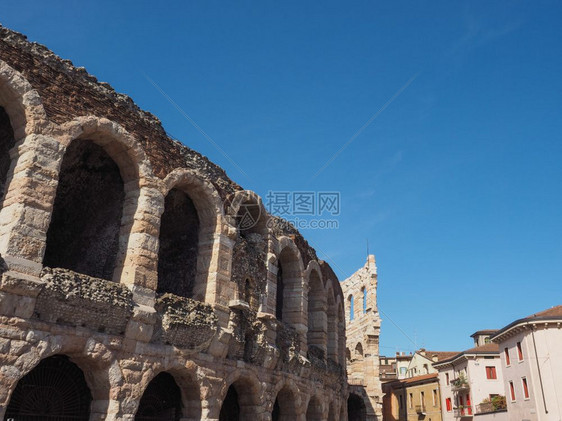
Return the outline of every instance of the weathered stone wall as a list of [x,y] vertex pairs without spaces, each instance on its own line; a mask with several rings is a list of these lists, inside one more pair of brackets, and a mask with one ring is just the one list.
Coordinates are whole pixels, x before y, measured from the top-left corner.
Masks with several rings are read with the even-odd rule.
[[380,318],[377,306],[377,270],[374,255],[368,255],[366,265],[341,283],[345,299],[346,311],[346,353],[348,382],[352,386],[351,391],[364,400],[367,418],[369,420],[382,419],[382,390],[379,375],[379,350]]
[[[6,111],[10,124],[0,117],[0,150],[6,163],[5,186],[0,209],[0,253],[2,257],[0,285],[0,418],[4,413],[18,381],[48,356],[64,354],[83,371],[92,395],[91,420],[132,420],[148,384],[159,372],[170,372],[182,391],[183,420],[218,420],[222,403],[231,385],[239,396],[243,419],[270,420],[276,398],[287,419],[342,419],[346,418],[345,326],[342,290],[335,275],[296,230],[269,229],[262,220],[251,233],[242,233],[237,227],[241,206],[258,206],[264,220],[269,218],[257,194],[243,190],[206,158],[168,137],[157,119],[105,84],[21,35],[0,27],[0,111]],[[58,249],[69,245],[66,241],[48,242],[54,209],[74,209],[74,198],[63,193],[72,187],[72,173],[63,162],[69,150],[77,156],[72,162],[84,162],[82,153],[95,160],[107,155],[120,171],[116,183],[122,183],[121,208],[104,214],[111,229],[92,229],[89,218],[77,218],[76,228],[90,229],[77,250],[70,247],[64,265],[57,258]],[[197,241],[189,241],[196,254],[186,254],[190,271],[182,271],[190,286],[169,292],[170,275],[160,289],[158,263],[161,220],[170,191],[181,191],[189,197],[197,214]],[[282,263],[285,288],[283,321],[275,318],[278,269]],[[309,281],[314,278],[313,304],[309,312]],[[94,188],[85,199],[102,206]],[[314,318],[315,334],[309,336],[309,317]],[[194,234],[185,229],[174,241]],[[87,168],[94,172],[100,168],[95,162]],[[175,234],[167,221],[166,235]],[[92,209],[77,207],[77,212],[88,212]],[[77,258],[92,252],[85,261]],[[64,267],[47,267],[46,262]],[[104,151],[96,158],[95,149]],[[117,238],[113,245],[106,238]]]

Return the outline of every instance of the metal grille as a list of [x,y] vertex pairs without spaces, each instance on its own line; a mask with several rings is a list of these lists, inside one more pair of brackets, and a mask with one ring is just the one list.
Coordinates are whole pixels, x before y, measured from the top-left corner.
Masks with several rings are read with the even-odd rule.
[[42,361],[28,374],[19,381],[13,393],[5,415],[5,420],[24,421],[87,421],[89,417],[89,410],[92,398],[82,371],[65,356],[53,356]]

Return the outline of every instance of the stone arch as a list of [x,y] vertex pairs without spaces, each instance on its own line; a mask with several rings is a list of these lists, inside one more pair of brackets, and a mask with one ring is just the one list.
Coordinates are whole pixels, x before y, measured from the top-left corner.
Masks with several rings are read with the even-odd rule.
[[306,329],[306,324],[304,318],[304,304],[307,299],[307,294],[303,287],[303,265],[300,253],[294,242],[289,237],[280,237],[277,257],[277,280],[276,303],[276,318],[286,323],[300,331]]
[[[150,375],[145,377],[142,382],[143,386],[139,391],[141,395],[137,395],[136,402],[132,406],[132,410],[135,415],[135,419],[143,420],[150,415],[150,404],[162,416],[161,420],[192,419],[197,420],[201,418],[202,410],[200,391],[195,374],[184,366],[176,365],[172,366],[160,366],[153,370]],[[143,398],[146,398],[143,403]]]
[[58,183],[55,195],[50,201],[53,209],[46,237],[46,248],[43,260],[45,265],[66,268],[92,276],[119,281],[123,272],[128,246],[133,236],[133,226],[141,192],[140,185],[153,176],[150,165],[139,143],[119,125],[107,119],[88,116],[77,118],[58,127],[54,132],[62,146],[62,159],[58,160],[57,171]]
[[44,208],[43,198],[53,190],[52,173],[50,158],[53,154],[53,143],[56,154],[57,142],[37,134],[47,130],[51,126],[38,93],[23,76],[4,61],[0,60],[0,106],[2,110],[2,136],[4,140],[0,149],[1,159],[0,167],[2,187],[1,208],[0,219],[2,223],[0,230],[0,253],[10,268],[38,275],[41,269],[40,263],[44,249],[44,233],[48,225],[49,211]]
[[355,347],[354,356],[355,359],[358,360],[363,360],[364,355],[363,348],[361,342],[358,342]]
[[239,235],[244,236],[254,233],[260,234],[265,236],[269,232],[267,225],[268,214],[259,195],[252,191],[248,190],[242,190],[234,193],[230,196],[226,204],[227,209],[226,211],[230,218],[231,224],[237,228]]
[[323,411],[324,413],[322,399],[316,395],[312,395],[308,403],[306,414],[306,421],[324,421]]
[[[221,269],[219,263],[221,249],[215,245],[220,243],[220,238],[222,226],[224,219],[222,208],[222,202],[218,193],[211,183],[198,177],[194,172],[184,169],[178,169],[169,174],[165,179],[163,183],[162,193],[165,198],[165,204],[162,210],[159,238],[160,244],[158,262],[159,273],[158,292],[171,292],[201,301],[206,301],[207,295],[215,290],[217,275]],[[168,199],[173,195],[184,204],[183,208],[192,210],[192,219],[197,218],[197,233],[174,230],[174,223],[173,216],[178,214],[171,214],[171,218],[166,218]],[[188,284],[193,283],[188,289],[188,294],[173,290],[169,285],[178,275],[185,278]],[[175,237],[178,235],[196,235],[191,242],[181,245],[183,239]],[[183,251],[179,253],[174,247],[177,243]],[[223,260],[230,263],[229,256],[223,256]],[[225,275],[229,272],[229,268],[224,268]]]
[[63,356],[79,368],[83,375],[87,386],[91,394],[92,401],[91,410],[92,416],[103,417],[107,414],[108,408],[112,403],[109,397],[112,390],[118,390],[122,384],[122,376],[113,354],[102,344],[92,339],[64,340],[57,336],[48,336],[41,341],[23,348],[14,364],[10,366],[9,376],[3,376],[0,380],[0,418],[3,414],[2,408],[6,409],[20,380],[31,373],[34,369],[40,366],[41,362],[54,356]]
[[348,421],[366,421],[366,408],[365,403],[362,397],[353,393],[350,393],[347,403],[348,413]]
[[354,296],[353,294],[349,294],[346,301],[346,306],[348,310],[348,316],[350,324],[355,318],[355,301]]
[[274,395],[275,397],[272,409],[272,414],[271,421],[293,421],[297,419],[300,412],[300,407],[302,403],[300,394],[298,389],[292,381],[286,380],[285,382],[281,382],[276,386]]
[[219,416],[219,421],[234,421],[250,419],[258,419],[261,412],[261,386],[259,380],[252,374],[235,372],[227,378],[221,389],[221,400],[222,404]]
[[330,280],[327,284],[327,290],[326,294],[327,298],[327,325],[328,329],[327,340],[327,354],[329,359],[335,362],[338,362],[338,320],[336,302],[334,295],[332,283]]
[[327,352],[327,333],[328,329],[327,310],[327,301],[326,294],[324,289],[320,267],[317,262],[312,260],[309,263],[305,272],[304,276],[307,281],[308,289],[308,301],[307,305],[308,315],[307,322],[308,320],[307,342],[309,349],[309,355],[311,352],[311,346],[320,351],[320,358],[324,360]]
[[65,355],[54,355],[44,359],[28,373],[19,380],[13,392],[5,414],[8,419],[17,419],[30,417],[47,421],[52,421],[64,418],[87,421],[90,417],[90,409],[92,401],[92,395],[86,381],[83,371]]
[[27,135],[41,130],[48,126],[49,122],[40,97],[38,93],[31,85],[22,74],[15,70],[4,61],[0,60],[0,84],[2,87],[0,90],[0,104],[6,111],[9,116],[14,133],[17,142]]

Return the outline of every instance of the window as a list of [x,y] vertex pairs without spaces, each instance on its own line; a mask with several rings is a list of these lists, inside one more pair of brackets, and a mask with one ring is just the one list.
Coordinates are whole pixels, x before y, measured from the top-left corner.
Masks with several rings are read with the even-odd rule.
[[363,313],[365,314],[367,310],[367,289],[365,288],[363,288]]
[[523,356],[521,342],[517,342],[517,346],[518,358],[519,361],[523,361]]
[[446,385],[449,385],[450,384],[449,373],[447,373],[445,374],[446,378]]
[[526,377],[523,377],[522,380],[522,384],[523,388],[524,396],[525,399],[529,399],[529,393],[527,381]]
[[413,395],[411,392],[409,395],[409,407],[410,409],[413,408]]
[[423,409],[424,407],[425,409],[425,394],[422,390],[420,393],[420,403]]
[[446,398],[446,408],[447,412],[451,412],[452,410],[452,402],[451,398]]
[[487,379],[497,379],[496,368],[495,366],[486,366],[486,375]]
[[424,374],[428,374],[429,373],[428,364],[424,364],[423,366],[424,372]]
[[400,374],[402,375],[406,375],[407,369],[407,367],[401,367],[400,370]]
[[512,381],[509,382],[510,394],[511,400],[513,403],[516,399],[514,387],[514,385]]
[[504,352],[505,356],[506,366],[510,366],[510,357],[508,348],[504,348]]
[[352,296],[350,296],[350,321],[353,321],[354,319],[354,297]]
[[437,394],[437,390],[435,389],[434,388],[432,394],[433,402],[433,406],[437,406],[438,399]]

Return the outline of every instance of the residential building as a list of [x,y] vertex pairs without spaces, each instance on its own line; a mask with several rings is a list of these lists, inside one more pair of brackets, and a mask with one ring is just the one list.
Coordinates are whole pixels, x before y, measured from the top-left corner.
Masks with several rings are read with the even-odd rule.
[[562,360],[560,354],[562,347],[562,304],[549,309],[515,321],[501,329],[490,339],[499,346],[502,366],[504,387],[507,401],[508,417],[509,421],[521,420],[536,421],[557,421],[562,419]]
[[434,363],[451,357],[458,354],[457,352],[428,351],[423,348],[415,352],[408,365],[407,372],[407,378],[415,377],[420,375],[436,373],[438,372],[433,366]]
[[439,382],[437,373],[432,373],[394,381],[383,384],[383,391],[385,394],[383,400],[383,421],[416,421],[420,420],[429,421],[442,421],[441,408],[441,401],[439,389]]
[[474,334],[475,342],[484,344],[459,353],[447,359],[438,362],[433,365],[439,373],[439,379],[443,409],[443,421],[453,421],[474,419],[476,421],[494,420],[498,421],[507,420],[507,416],[505,412],[505,401],[503,397],[503,380],[498,345],[491,343],[485,343],[479,335]]
[[379,356],[379,371],[380,381],[383,382],[392,381],[397,379],[397,364],[396,357]]

